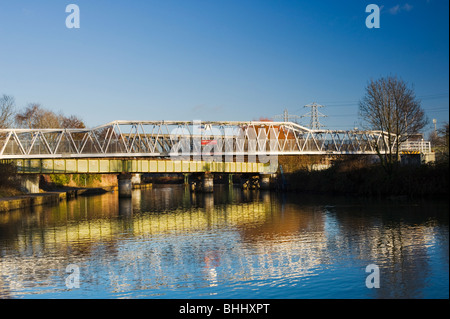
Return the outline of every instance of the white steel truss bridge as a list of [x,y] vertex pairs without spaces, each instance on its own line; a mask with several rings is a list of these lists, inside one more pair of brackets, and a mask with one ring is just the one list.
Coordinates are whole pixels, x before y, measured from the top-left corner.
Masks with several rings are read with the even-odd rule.
[[[125,158],[148,157],[158,158],[183,157],[188,159],[206,155],[242,157],[242,161],[253,155],[274,155],[367,154],[386,153],[389,147],[394,147],[396,136],[380,131],[346,130],[313,130],[291,122],[239,121],[115,121],[89,129],[58,128],[54,129],[26,129],[20,128],[0,129],[0,160],[7,159],[96,158]],[[430,147],[429,142],[419,144],[405,144],[402,148],[417,147],[421,149]]]

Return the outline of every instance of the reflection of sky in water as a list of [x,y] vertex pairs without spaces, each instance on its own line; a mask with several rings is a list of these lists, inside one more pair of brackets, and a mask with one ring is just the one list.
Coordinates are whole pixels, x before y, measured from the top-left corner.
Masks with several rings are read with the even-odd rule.
[[[192,194],[181,187],[173,187],[134,192],[132,200],[117,201],[116,194],[82,198],[52,207],[37,207],[34,212],[16,211],[0,215],[0,297],[113,298],[161,297],[166,298],[322,298],[448,298],[448,215],[448,207],[427,203],[416,205],[396,205],[392,203],[362,203],[330,198],[297,199],[274,194],[225,189],[212,195]],[[381,272],[381,288],[370,290],[365,287],[365,267],[372,263],[379,265]],[[72,262],[80,267],[80,289],[68,290],[65,286],[65,267]]]

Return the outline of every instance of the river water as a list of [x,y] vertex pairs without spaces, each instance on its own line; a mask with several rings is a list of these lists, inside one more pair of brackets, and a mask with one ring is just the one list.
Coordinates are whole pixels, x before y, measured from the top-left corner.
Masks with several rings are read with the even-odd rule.
[[287,298],[449,298],[449,207],[446,201],[375,200],[242,190],[225,186],[216,187],[214,194],[194,194],[180,185],[159,185],[150,190],[135,190],[131,200],[118,199],[117,193],[83,197],[53,206],[43,206],[0,214],[0,298]]

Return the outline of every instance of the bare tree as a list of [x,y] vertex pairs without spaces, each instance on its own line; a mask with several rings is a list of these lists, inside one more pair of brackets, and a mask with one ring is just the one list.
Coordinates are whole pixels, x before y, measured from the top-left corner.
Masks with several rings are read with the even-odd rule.
[[15,118],[16,122],[20,127],[37,129],[44,128],[85,128],[85,124],[81,119],[74,115],[66,116],[62,114],[57,115],[52,111],[43,108],[40,104],[36,103],[30,103],[23,111],[16,114]]
[[42,108],[40,104],[36,103],[30,103],[24,110],[16,115],[16,123],[21,127],[37,129],[44,128],[60,128],[60,122],[58,116],[53,112]]
[[359,103],[359,113],[365,128],[373,130],[381,130],[387,134],[387,138],[382,141],[383,149],[386,150],[386,154],[382,154],[381,149],[376,144],[377,152],[382,164],[388,173],[392,173],[392,171],[397,164],[399,159],[399,148],[400,144],[407,139],[409,135],[417,133],[428,123],[419,100],[417,99],[413,90],[407,86],[405,82],[395,77],[390,76],[376,80],[371,80],[366,88],[366,93]]
[[[85,125],[81,119],[73,115],[66,117],[62,113],[58,114],[44,108],[39,104],[35,103],[31,103],[23,110],[15,115],[16,122],[19,127],[34,129],[44,129],[79,128],[85,128]],[[59,132],[45,132],[45,139],[50,145],[57,142],[61,137]],[[75,139],[82,138],[83,134],[74,133],[71,137]],[[24,137],[33,140],[33,133],[29,132],[27,137],[26,133]]]
[[81,119],[74,115],[71,115],[67,117],[61,114],[59,117],[60,127],[63,128],[84,128],[86,127],[84,123]]
[[432,137],[432,142],[434,146],[434,150],[436,154],[436,160],[439,162],[446,162],[448,165],[449,157],[449,124],[447,121],[437,132],[433,132]]
[[0,99],[0,129],[5,128],[11,127],[13,125],[15,112],[15,101],[14,97],[7,95],[3,94],[3,95]]

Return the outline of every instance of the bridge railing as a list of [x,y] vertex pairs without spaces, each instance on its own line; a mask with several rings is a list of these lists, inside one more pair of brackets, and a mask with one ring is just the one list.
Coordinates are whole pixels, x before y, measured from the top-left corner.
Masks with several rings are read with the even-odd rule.
[[406,141],[400,145],[400,152],[414,152],[427,153],[431,153],[431,142],[427,141]]

